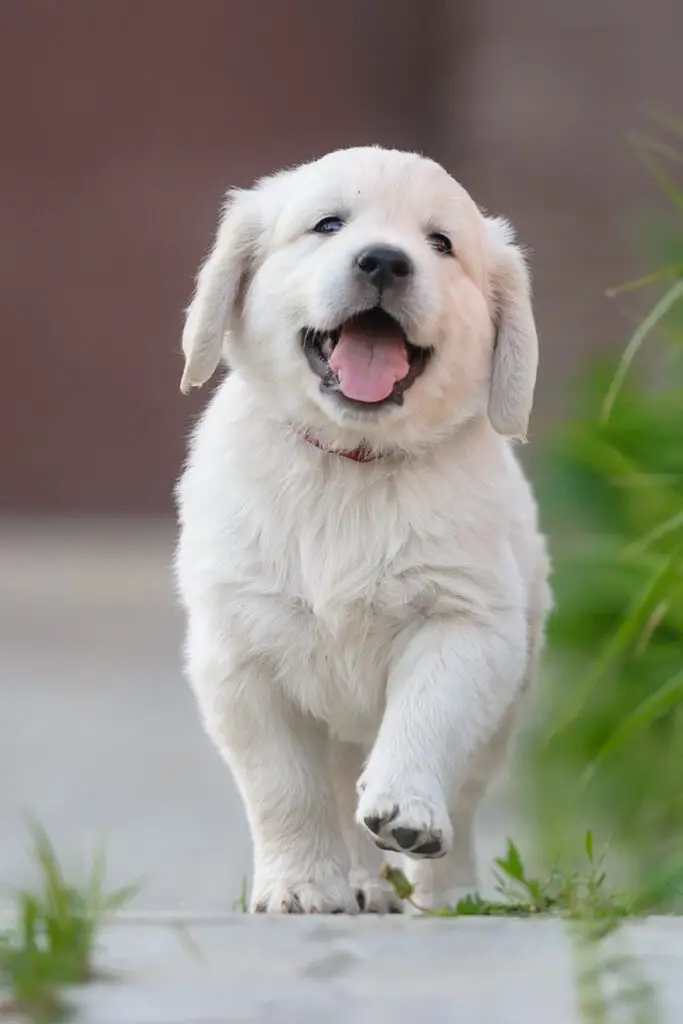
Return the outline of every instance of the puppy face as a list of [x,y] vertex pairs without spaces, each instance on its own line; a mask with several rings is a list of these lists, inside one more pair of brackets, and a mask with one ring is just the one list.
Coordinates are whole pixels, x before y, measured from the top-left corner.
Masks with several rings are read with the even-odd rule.
[[186,362],[184,389],[204,383],[216,367],[224,340],[227,362],[263,393],[281,415],[299,427],[358,434],[371,443],[409,446],[428,441],[486,410],[499,433],[524,436],[535,382],[537,348],[526,269],[505,222],[487,220],[462,188],[438,164],[413,154],[369,148],[344,150],[258,183],[252,191],[231,193],[213,249],[200,272],[183,339]]

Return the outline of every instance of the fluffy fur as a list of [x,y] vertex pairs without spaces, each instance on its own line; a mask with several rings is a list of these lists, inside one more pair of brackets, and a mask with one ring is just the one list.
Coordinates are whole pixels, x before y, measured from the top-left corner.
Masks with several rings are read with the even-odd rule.
[[[176,561],[179,590],[187,616],[186,667],[207,731],[231,769],[244,801],[254,845],[253,911],[319,912],[396,909],[391,893],[379,876],[384,850],[405,852],[423,906],[449,905],[475,884],[471,828],[476,807],[493,773],[501,767],[520,700],[533,679],[549,607],[548,564],[532,495],[508,441],[525,437],[536,375],[537,345],[526,264],[506,221],[485,218],[466,192],[438,164],[414,154],[369,148],[339,151],[229,195],[213,248],[199,273],[184,332],[184,389],[206,382],[222,358],[229,368],[198,424],[178,490],[180,537]],[[380,297],[412,342],[434,353],[400,405],[364,410],[324,393],[302,350],[302,330],[328,330],[377,299],[352,269],[359,250],[380,243],[406,252],[415,268],[407,284]],[[435,231],[449,234],[455,255],[436,252],[427,237]],[[313,231],[319,219],[335,214],[344,224],[333,236]],[[361,464],[338,454],[361,445],[379,456]]]

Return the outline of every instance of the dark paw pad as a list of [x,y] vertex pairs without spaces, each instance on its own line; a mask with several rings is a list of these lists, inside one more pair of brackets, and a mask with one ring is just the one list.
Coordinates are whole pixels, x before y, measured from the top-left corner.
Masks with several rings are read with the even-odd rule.
[[416,830],[408,828],[398,827],[392,831],[393,838],[399,847],[403,850],[411,850],[417,841],[420,833]]
[[422,856],[438,856],[443,853],[441,841],[437,839],[423,844],[415,848],[412,852]]

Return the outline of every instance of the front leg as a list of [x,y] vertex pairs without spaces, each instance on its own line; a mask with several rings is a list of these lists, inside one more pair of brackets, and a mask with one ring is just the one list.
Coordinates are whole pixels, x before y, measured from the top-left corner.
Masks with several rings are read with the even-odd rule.
[[349,880],[361,911],[368,913],[400,913],[403,909],[401,901],[397,898],[391,885],[381,877],[384,857],[363,827],[359,827],[354,818],[357,800],[356,786],[364,762],[364,751],[361,746],[330,738],[330,753],[334,785],[338,801],[341,827],[350,858]]
[[208,657],[203,644],[190,643],[189,673],[208,732],[231,769],[246,809],[254,848],[254,872],[250,908],[252,912],[319,913],[358,912],[358,906],[348,880],[349,865],[329,770],[326,729],[290,704],[260,658],[242,658],[214,649]]
[[526,629],[523,613],[514,609],[497,612],[486,621],[460,616],[432,618],[424,623],[398,650],[388,678],[386,711],[373,749],[359,784],[358,820],[380,848],[427,859],[445,856],[453,847],[453,829],[450,813],[474,757],[493,736],[523,680],[526,660]]

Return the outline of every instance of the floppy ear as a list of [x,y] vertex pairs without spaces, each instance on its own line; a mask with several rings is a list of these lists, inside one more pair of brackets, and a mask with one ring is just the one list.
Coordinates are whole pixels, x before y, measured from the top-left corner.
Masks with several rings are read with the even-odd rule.
[[210,378],[219,363],[224,338],[232,323],[254,254],[256,231],[256,220],[253,209],[253,194],[247,191],[232,190],[227,195],[213,247],[197,275],[195,293],[187,312],[182,341],[185,365],[180,388],[186,394],[192,387],[200,387]]
[[523,252],[513,243],[514,231],[504,218],[486,219],[491,255],[491,285],[496,329],[488,406],[489,421],[499,434],[519,440],[525,440],[532,407],[538,360],[538,341],[532,308],[530,278]]

